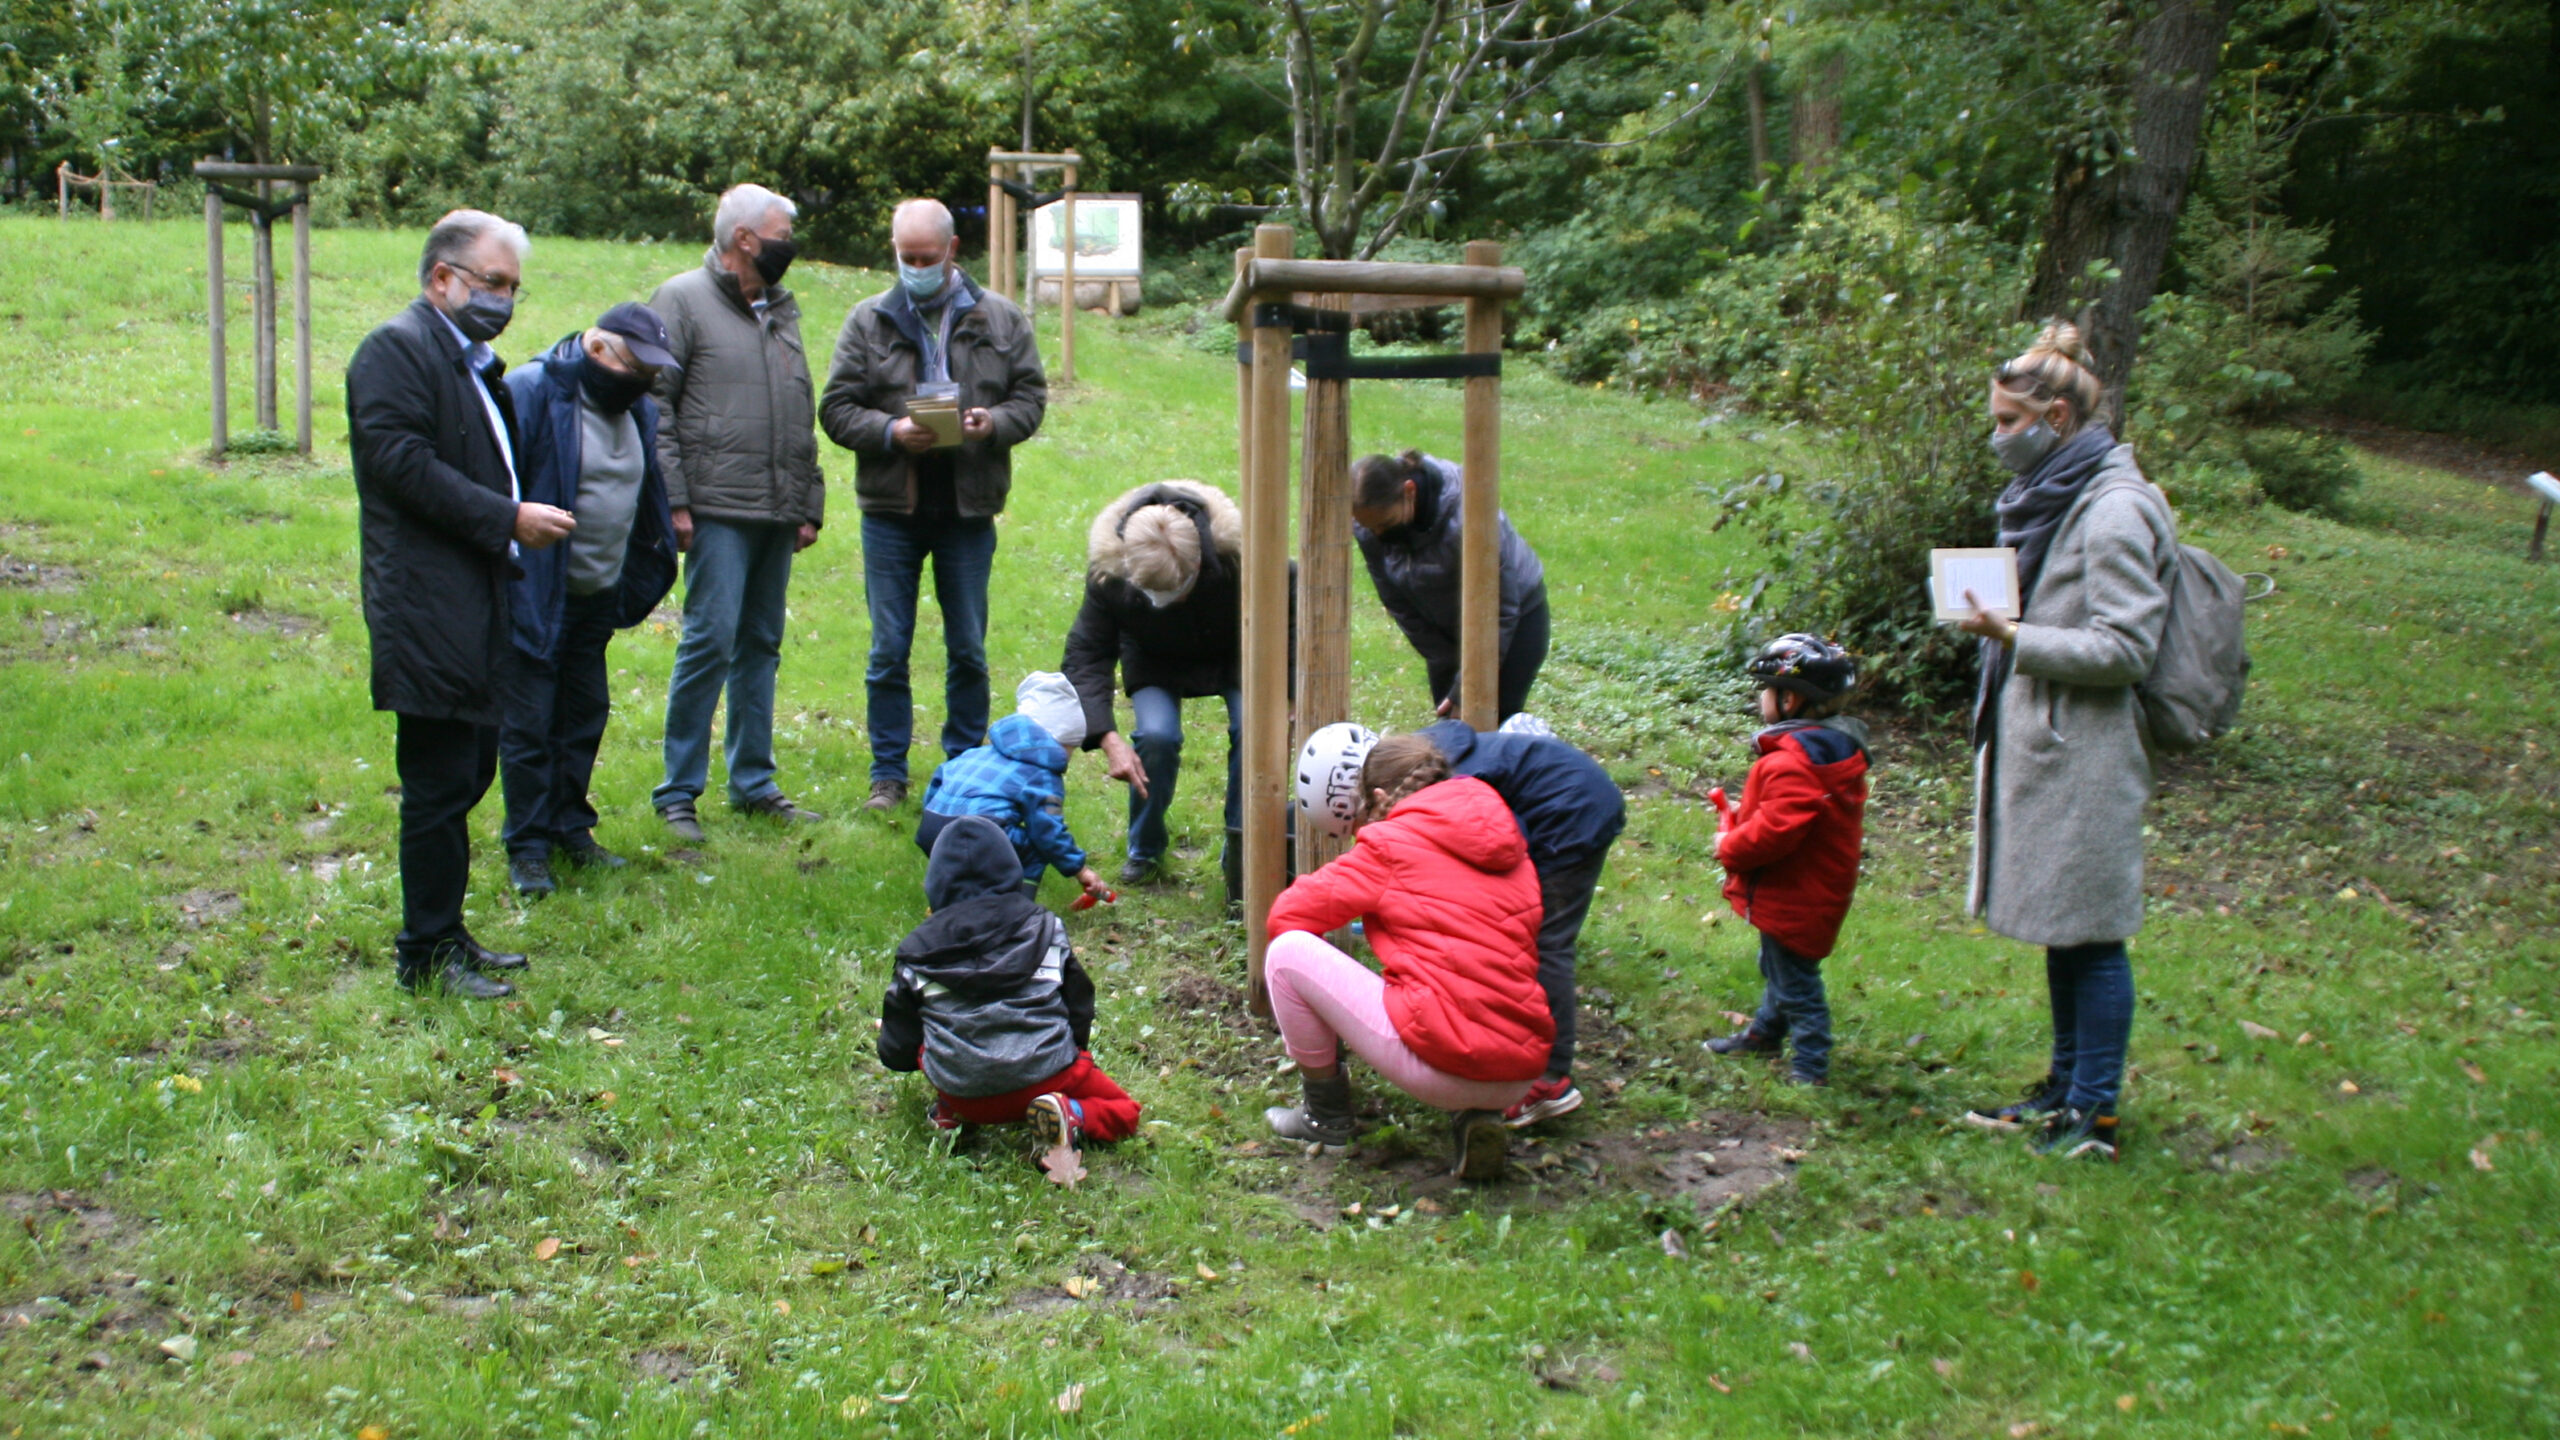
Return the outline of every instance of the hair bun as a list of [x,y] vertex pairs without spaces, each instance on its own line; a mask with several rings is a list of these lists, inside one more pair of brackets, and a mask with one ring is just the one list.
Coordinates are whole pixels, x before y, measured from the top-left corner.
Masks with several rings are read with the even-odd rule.
[[2046,321],[2030,348],[2030,352],[2050,351],[2094,372],[2094,360],[2084,341],[2081,329],[2074,323],[2057,318]]

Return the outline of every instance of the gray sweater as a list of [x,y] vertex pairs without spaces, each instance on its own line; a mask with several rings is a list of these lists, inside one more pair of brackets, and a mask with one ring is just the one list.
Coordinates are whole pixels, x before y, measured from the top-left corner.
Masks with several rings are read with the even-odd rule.
[[629,412],[606,413],[582,395],[577,405],[580,424],[580,471],[575,507],[578,524],[569,543],[566,584],[571,595],[592,595],[619,586],[645,474],[645,462],[637,422]]

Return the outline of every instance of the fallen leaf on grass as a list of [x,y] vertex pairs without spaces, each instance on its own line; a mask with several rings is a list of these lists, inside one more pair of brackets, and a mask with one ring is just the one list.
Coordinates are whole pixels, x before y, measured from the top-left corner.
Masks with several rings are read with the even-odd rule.
[[778,1315],[788,1317],[792,1312],[792,1306],[788,1300],[778,1299],[773,1302],[773,1308]]
[[2361,1089],[2353,1080],[2342,1080],[2338,1088],[2341,1093],[2349,1095],[2356,1095],[2361,1093]]
[[516,1071],[506,1067],[497,1067],[492,1072],[492,1079],[501,1087],[511,1087],[522,1083],[521,1077]]
[[659,1257],[653,1252],[621,1257],[621,1263],[628,1269],[635,1269],[643,1264],[654,1260]]
[[1728,1395],[1733,1393],[1732,1387],[1726,1383],[1717,1374],[1711,1373],[1707,1376],[1708,1382],[1717,1392]]
[[1056,1396],[1053,1403],[1058,1411],[1063,1414],[1073,1414],[1081,1411],[1086,1387],[1085,1382],[1076,1382],[1070,1384]]
[[2116,1406],[2120,1412],[2130,1414],[2136,1407],[2136,1397],[2130,1394],[2124,1394],[2117,1397]]
[[2009,1426],[2007,1433],[2011,1440],[2024,1440],[2041,1433],[2044,1427],[2039,1422],[2020,1422]]
[[810,1275],[822,1277],[841,1273],[847,1269],[846,1262],[839,1258],[829,1258],[814,1261],[810,1267]]
[[1688,1258],[1689,1251],[1685,1241],[1675,1229],[1667,1229],[1661,1232],[1659,1244],[1666,1256],[1676,1259]]
[[2040,1279],[2031,1271],[2022,1270],[2019,1275],[2019,1282],[2022,1288],[2030,1292],[2037,1291],[2040,1287]]
[[604,1090],[597,1093],[594,1098],[594,1103],[600,1108],[610,1108],[615,1104],[618,1097],[616,1092],[611,1090]]
[[1795,1341],[1788,1344],[1787,1349],[1799,1361],[1806,1364],[1815,1364],[1815,1358],[1809,1346],[1805,1342]]
[[856,1395],[848,1395],[840,1404],[840,1415],[847,1421],[858,1420],[868,1414],[872,1407],[872,1403],[868,1398]]
[[2238,1022],[2246,1037],[2257,1040],[2272,1040],[2281,1038],[2279,1030],[2245,1019]]
[[193,1361],[198,1349],[198,1342],[191,1335],[179,1334],[159,1342],[158,1350],[173,1359],[183,1362]]
[[1195,1270],[1199,1278],[1204,1281],[1214,1283],[1220,1279],[1219,1273],[1203,1263],[1195,1263]]
[[1039,1165],[1052,1183],[1072,1189],[1087,1175],[1079,1153],[1072,1145],[1062,1144],[1045,1153],[1040,1160]]
[[1942,1378],[1952,1379],[1959,1367],[1959,1362],[1944,1357],[1932,1358],[1931,1364],[1934,1371]]
[[2482,1067],[2468,1057],[2464,1057],[2458,1061],[2460,1067],[2469,1079],[2478,1084],[2487,1084],[2487,1077]]
[[2478,1145],[2470,1149],[2468,1158],[2475,1169],[2481,1172],[2491,1172],[2494,1168],[2491,1154],[2498,1141],[2498,1137],[2493,1134]]
[[1806,1159],[1807,1151],[1790,1147],[1776,1147],[1775,1152],[1779,1159],[1790,1164],[1798,1163]]
[[390,1440],[390,1432],[387,1427],[377,1424],[362,1426],[357,1432],[357,1440]]
[[1061,1288],[1074,1299],[1083,1300],[1098,1292],[1102,1287],[1098,1280],[1083,1275],[1070,1275],[1062,1281]]
[[549,1261],[559,1253],[563,1243],[559,1237],[545,1237],[534,1248],[534,1257],[540,1261]]

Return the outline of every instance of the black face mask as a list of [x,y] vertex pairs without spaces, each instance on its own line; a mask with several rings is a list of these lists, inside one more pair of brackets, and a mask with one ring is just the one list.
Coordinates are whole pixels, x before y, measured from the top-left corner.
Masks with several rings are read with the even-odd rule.
[[766,286],[778,285],[796,256],[796,246],[792,240],[759,237],[762,245],[751,261]]
[[610,414],[617,414],[627,411],[651,390],[654,378],[609,368],[597,360],[594,355],[581,352],[578,376],[581,389],[600,410]]
[[484,344],[495,340],[507,328],[512,316],[513,298],[471,288],[461,309],[449,316],[459,331],[470,340]]

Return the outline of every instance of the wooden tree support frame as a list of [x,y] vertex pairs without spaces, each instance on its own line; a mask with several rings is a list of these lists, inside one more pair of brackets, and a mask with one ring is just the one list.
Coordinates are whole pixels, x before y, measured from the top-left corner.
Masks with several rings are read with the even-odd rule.
[[[218,458],[227,451],[229,440],[224,260],[224,204],[240,205],[250,217],[253,239],[253,352],[257,426],[264,431],[277,428],[276,355],[277,298],[272,236],[273,222],[289,214],[293,224],[293,281],[297,444],[302,455],[312,452],[312,374],[309,189],[324,173],[317,166],[245,164],[209,160],[196,163],[192,171],[206,184],[211,418],[211,453]],[[280,199],[272,191],[280,183],[297,188]],[[255,184],[255,192],[232,189],[231,183]]]
[[[989,289],[1010,296],[1019,284],[1025,316],[1036,313],[1036,277],[1021,272],[1020,255],[1030,214],[1019,209],[1019,200],[1032,194],[1038,175],[1050,171],[1061,172],[1063,272],[1060,293],[1060,364],[1056,378],[1061,385],[1074,383],[1075,263],[1075,200],[1082,157],[1076,152],[1045,153],[990,150],[988,203]],[[1016,225],[1018,215],[1026,225]]]
[[143,220],[152,220],[158,185],[157,181],[138,179],[103,160],[99,174],[87,177],[76,173],[67,161],[57,164],[58,218],[67,221],[70,209],[70,194],[74,188],[94,189],[98,196],[98,219],[111,222],[117,216],[113,195],[119,190],[137,192],[142,200]]
[[[1293,756],[1313,730],[1347,718],[1352,539],[1348,385],[1357,378],[1462,378],[1464,387],[1459,716],[1481,731],[1497,725],[1499,650],[1499,461],[1502,306],[1526,290],[1522,271],[1501,265],[1498,243],[1470,242],[1462,265],[1297,260],[1290,226],[1262,225],[1251,250],[1239,250],[1224,315],[1238,327],[1240,496],[1244,519],[1243,871],[1249,1001],[1257,1015],[1270,1015],[1264,975],[1269,909],[1286,881]],[[1463,353],[1426,360],[1355,360],[1348,355],[1348,330],[1355,310],[1379,307],[1382,299],[1463,299],[1466,316]],[[1294,357],[1306,361],[1296,656],[1289,655],[1291,368]],[[1298,837],[1298,868],[1310,871],[1339,853],[1343,844],[1307,833]],[[1296,727],[1290,727],[1293,660]]]

